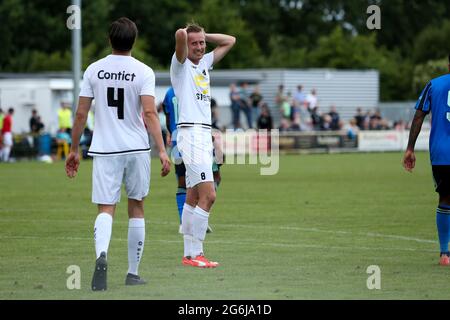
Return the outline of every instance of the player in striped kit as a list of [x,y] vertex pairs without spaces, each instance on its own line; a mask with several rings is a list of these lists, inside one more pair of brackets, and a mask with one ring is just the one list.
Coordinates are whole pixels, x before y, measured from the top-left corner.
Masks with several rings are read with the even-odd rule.
[[[446,74],[429,81],[422,92],[415,106],[416,111],[411,126],[407,148],[404,155],[403,161],[403,165],[406,170],[411,172],[414,168],[416,159],[414,151],[416,141],[421,129],[424,120],[427,114],[431,113],[431,129],[429,141],[430,157],[432,172],[435,184],[435,190],[439,195],[438,205],[436,211],[436,222],[440,247],[440,265],[446,266],[450,266],[450,254],[449,250],[450,232],[450,151],[449,147],[450,143],[450,74]],[[448,67],[450,73],[450,55],[449,55]]]

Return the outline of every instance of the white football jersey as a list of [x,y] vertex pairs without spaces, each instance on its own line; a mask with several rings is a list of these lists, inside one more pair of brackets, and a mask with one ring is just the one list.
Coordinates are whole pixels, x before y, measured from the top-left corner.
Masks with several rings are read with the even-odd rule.
[[80,96],[95,98],[95,114],[94,118],[95,126],[92,142],[88,154],[92,156],[103,156],[146,152],[150,151],[149,139],[143,120],[140,96],[145,95],[155,96],[155,76],[153,70],[145,64],[130,56],[114,55],[109,55],[89,66],[84,73]]
[[178,126],[192,126],[196,124],[211,128],[211,102],[210,83],[209,70],[213,66],[214,54],[212,51],[203,56],[198,65],[194,65],[187,57],[184,63],[180,63],[177,59],[175,53],[172,57],[170,72],[171,82],[176,96],[178,100],[179,111]]

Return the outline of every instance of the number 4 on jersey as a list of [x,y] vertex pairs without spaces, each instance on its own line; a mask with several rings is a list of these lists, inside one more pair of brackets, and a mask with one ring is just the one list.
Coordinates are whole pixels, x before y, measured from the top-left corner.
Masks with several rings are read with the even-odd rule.
[[122,88],[117,88],[117,99],[114,99],[115,88],[111,87],[107,87],[107,94],[108,106],[111,107],[117,107],[117,113],[118,119],[124,120],[124,89]]

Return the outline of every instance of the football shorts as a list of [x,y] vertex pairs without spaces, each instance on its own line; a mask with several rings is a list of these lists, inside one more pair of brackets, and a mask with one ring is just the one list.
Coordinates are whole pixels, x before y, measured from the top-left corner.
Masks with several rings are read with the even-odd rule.
[[212,172],[213,152],[213,147],[210,129],[199,127],[184,127],[178,128],[177,139],[177,147],[182,157],[186,170],[185,181],[186,179],[186,187],[191,188],[202,182],[210,182],[214,181]]
[[442,196],[446,196],[450,195],[450,165],[433,165],[432,168],[433,177],[435,186],[435,190],[438,194]]
[[123,182],[129,199],[139,200],[140,201],[148,194],[150,185],[150,154],[147,152],[141,153],[109,156],[93,156],[93,168],[92,179],[93,183],[92,192],[92,202],[98,204],[112,205],[120,202],[121,192],[121,187]]

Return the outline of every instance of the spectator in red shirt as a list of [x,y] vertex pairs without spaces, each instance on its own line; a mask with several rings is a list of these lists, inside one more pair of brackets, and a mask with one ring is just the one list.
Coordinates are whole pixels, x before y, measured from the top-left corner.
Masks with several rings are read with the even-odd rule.
[[9,160],[10,153],[13,145],[12,128],[12,117],[14,113],[14,109],[13,108],[9,108],[7,115],[4,117],[3,122],[2,130],[1,131],[3,139],[3,145],[0,153],[0,157],[1,161],[8,162]]

